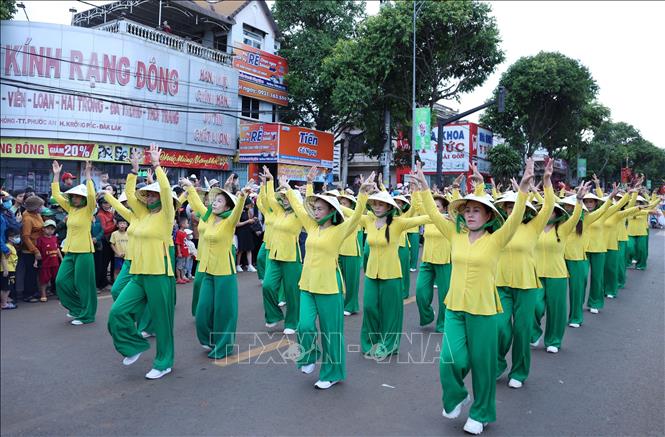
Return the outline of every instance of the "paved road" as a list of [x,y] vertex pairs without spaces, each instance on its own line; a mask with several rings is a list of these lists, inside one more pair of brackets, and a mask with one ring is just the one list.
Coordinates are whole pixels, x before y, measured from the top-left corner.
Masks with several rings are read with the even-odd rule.
[[[442,418],[437,362],[439,335],[418,326],[416,303],[405,303],[405,332],[414,334],[411,343],[403,339],[399,362],[378,363],[364,359],[357,351],[347,354],[347,381],[325,392],[312,388],[318,374],[305,375],[297,371],[292,363],[281,362],[282,354],[289,351],[288,341],[277,342],[283,336],[240,336],[240,356],[247,362],[213,363],[196,342],[193,321],[189,314],[191,286],[179,286],[176,313],[176,362],[173,373],[159,381],[146,381],[143,374],[150,369],[154,350],[147,352],[134,366],[124,367],[105,328],[111,300],[106,296],[100,299],[97,323],[79,328],[68,325],[64,311],[55,300],[44,304],[24,304],[16,311],[1,311],[1,435],[383,435],[461,435],[465,416],[453,421]],[[665,367],[664,334],[665,231],[656,232],[651,235],[649,268],[645,271],[629,271],[627,286],[597,317],[587,313],[584,328],[567,331],[562,351],[555,356],[538,349],[533,354],[531,375],[522,390],[507,389],[505,377],[497,384],[497,422],[488,427],[484,435],[665,435]],[[240,332],[264,332],[259,283],[254,274],[240,273]],[[350,351],[358,344],[361,316],[347,317],[346,336]],[[427,358],[424,363],[407,362],[422,356]],[[268,345],[267,351],[259,354],[261,344]]]

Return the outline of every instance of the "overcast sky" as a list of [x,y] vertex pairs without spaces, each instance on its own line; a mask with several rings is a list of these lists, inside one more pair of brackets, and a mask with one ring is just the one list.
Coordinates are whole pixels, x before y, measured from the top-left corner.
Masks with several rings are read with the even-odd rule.
[[[533,55],[541,51],[558,51],[581,62],[587,66],[600,87],[598,98],[600,102],[611,109],[613,120],[630,123],[640,130],[643,136],[661,148],[665,148],[663,123],[665,94],[662,78],[665,74],[665,59],[663,52],[665,37],[663,22],[665,15],[665,2],[580,2],[523,2],[500,1],[490,2],[500,30],[506,60],[482,87],[462,96],[459,102],[444,102],[449,106],[463,111],[484,103],[498,83],[501,74],[520,57]],[[24,1],[27,16],[33,21],[69,24],[71,19],[70,7],[76,8],[79,12],[91,7],[76,1]],[[367,7],[368,13],[373,14],[379,10],[379,3],[370,1]],[[14,18],[25,21],[24,12],[20,9]],[[468,117],[477,122],[478,115]],[[88,2],[101,5],[106,1]]]

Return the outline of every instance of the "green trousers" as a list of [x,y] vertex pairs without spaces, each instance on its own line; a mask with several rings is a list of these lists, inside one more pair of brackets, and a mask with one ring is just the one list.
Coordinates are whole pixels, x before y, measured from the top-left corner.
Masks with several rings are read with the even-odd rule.
[[407,233],[408,240],[410,245],[409,250],[409,254],[410,256],[409,261],[409,265],[410,269],[416,269],[418,264],[418,260],[420,248],[420,232],[416,233]]
[[446,308],[444,301],[449,289],[451,274],[451,264],[435,264],[427,262],[421,263],[416,284],[416,301],[420,318],[420,326],[424,326],[430,324],[434,319],[434,312],[432,306],[434,290],[435,283],[438,288],[438,314],[436,324],[436,332],[443,332],[445,320],[445,312]]
[[263,280],[265,276],[266,266],[266,261],[269,252],[266,248],[265,240],[261,245],[257,255],[256,265],[257,273],[259,280]]
[[363,271],[365,271],[366,273],[367,268],[367,264],[370,253],[370,246],[366,242],[361,246],[363,249]]
[[633,236],[629,237],[629,251],[632,265],[632,259],[636,260],[636,269],[642,270],[646,268],[648,255],[648,235],[646,236]]
[[467,397],[468,392],[464,384],[464,379],[470,370],[472,374],[473,402],[468,416],[477,421],[484,423],[496,421],[496,373],[497,351],[497,321],[495,316],[477,315],[446,309],[446,320],[442,342],[440,361],[440,378],[443,394],[443,406],[446,412],[450,412]]
[[[340,381],[346,379],[344,328],[344,307],[341,278],[338,271],[338,282],[339,292],[335,294],[319,294],[301,291],[300,304],[300,314],[298,328],[298,340],[301,352],[297,362],[298,368],[314,363],[321,357],[321,367],[318,380],[325,381]],[[319,320],[321,349],[317,346],[317,330],[316,323],[317,315]]]
[[361,347],[363,354],[370,354],[382,358],[398,352],[402,333],[403,313],[403,306],[402,298],[403,282],[401,278],[389,279],[372,279],[365,276],[364,287],[363,318],[361,332]]
[[410,294],[410,281],[409,260],[409,256],[410,256],[408,247],[399,247],[398,254],[400,262],[402,277],[402,299],[408,298]]
[[[111,296],[114,302],[116,301],[119,295],[125,287],[130,282],[131,276],[129,272],[131,267],[131,260],[125,260],[120,271],[113,284],[111,291]],[[139,319],[136,322],[139,332],[144,331],[151,333],[155,333],[151,325],[151,320],[149,308],[148,309],[147,305],[143,313],[139,315]]]
[[200,295],[200,291],[204,273],[198,271],[199,262],[196,262],[195,273],[193,284],[193,288],[191,308],[191,312],[193,317],[195,317],[199,299]]
[[64,258],[59,268],[56,278],[56,289],[60,302],[69,312],[76,319],[84,323],[91,323],[95,321],[97,306],[97,294],[93,253],[72,253],[70,252],[65,254]]
[[606,254],[605,252],[595,253],[589,253],[588,251],[587,256],[590,266],[590,278],[589,293],[587,303],[588,308],[601,309],[604,307],[604,280],[605,258]]
[[570,303],[568,323],[576,323],[581,325],[584,321],[583,312],[583,307],[585,298],[589,268],[589,260],[566,260],[567,269],[569,274],[568,282],[569,290],[569,305]]
[[604,270],[604,296],[609,296],[616,297],[618,293],[618,267],[620,255],[619,251],[608,249],[606,254]]
[[[299,313],[300,290],[298,284],[302,270],[302,264],[298,261],[288,262],[284,261],[270,260],[267,264],[267,268],[264,279],[263,286],[263,298],[265,317],[266,323],[274,323],[285,319],[284,327],[296,330],[298,325]],[[286,316],[285,318],[279,305],[279,293],[280,287],[283,287],[286,301]]]
[[113,339],[115,348],[121,355],[128,357],[147,350],[150,346],[148,341],[142,337],[136,327],[135,320],[144,310],[146,304],[153,316],[152,324],[156,338],[156,353],[152,368],[159,370],[164,370],[173,366],[174,354],[174,339],[173,335],[175,296],[174,288],[171,284],[171,278],[166,275],[132,275],[129,284],[125,287],[111,307],[108,323],[108,329]]
[[342,277],[345,285],[344,306],[344,311],[347,311],[351,313],[357,313],[359,310],[359,301],[358,299],[359,293],[360,271],[362,260],[360,256],[339,256],[339,265]]
[[512,366],[508,377],[522,382],[529,376],[531,355],[530,345],[533,320],[538,293],[538,289],[521,289],[509,287],[497,287],[504,313],[499,313],[495,315],[497,334],[497,347],[496,378],[507,369],[506,357],[512,345]]
[[213,275],[206,273],[202,273],[202,281],[196,314],[196,332],[200,344],[212,347],[208,355],[209,358],[220,359],[232,354],[234,350],[238,312],[238,291],[236,274],[224,275]]
[[[543,288],[546,319],[546,323],[544,339],[544,343],[546,347],[550,346],[561,347],[567,323],[568,314],[567,301],[567,278],[540,278]],[[533,324],[532,339],[538,339],[542,333],[541,323],[543,315],[543,311],[536,311]]]
[[622,290],[625,286],[626,278],[626,265],[627,241],[619,241],[618,244],[619,251],[619,255],[617,261],[617,280],[618,288]]

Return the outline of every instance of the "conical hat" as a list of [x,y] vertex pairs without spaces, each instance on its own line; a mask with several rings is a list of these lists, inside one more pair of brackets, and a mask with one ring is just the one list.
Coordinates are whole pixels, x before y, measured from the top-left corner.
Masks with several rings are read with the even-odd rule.
[[[135,195],[137,199],[147,205],[147,192],[154,192],[159,193],[161,192],[159,182],[155,182],[145,186],[136,191]],[[177,207],[180,207],[181,205],[177,195],[171,190],[172,199],[176,202]]]
[[372,201],[378,201],[383,202],[390,205],[399,210],[399,208],[393,197],[388,194],[387,192],[383,191],[379,191],[379,192],[372,194],[368,199],[368,203]]
[[[498,199],[493,204],[499,206],[500,204],[509,202],[514,203],[517,201],[518,194],[513,191],[507,191]],[[538,211],[536,207],[530,202],[526,200],[526,207],[530,208],[533,211],[537,213]]]
[[64,193],[65,196],[76,195],[87,197],[87,186],[84,184],[80,184],[68,190]]
[[217,195],[222,194],[226,195],[229,200],[230,198],[231,204],[230,209],[233,209],[237,203],[238,199],[237,197],[227,190],[219,188],[220,187],[214,187],[209,189],[208,195],[211,203],[213,202]]
[[323,200],[335,209],[341,218],[342,222],[345,218],[341,205],[336,197],[328,195],[322,194],[315,194],[307,197],[305,204],[305,208],[312,218],[314,217],[313,208],[314,204],[317,199]]
[[[574,207],[577,203],[577,199],[576,195],[570,195],[559,200],[558,203],[566,205],[569,205]],[[588,212],[588,208],[582,203],[582,206],[583,210]]]

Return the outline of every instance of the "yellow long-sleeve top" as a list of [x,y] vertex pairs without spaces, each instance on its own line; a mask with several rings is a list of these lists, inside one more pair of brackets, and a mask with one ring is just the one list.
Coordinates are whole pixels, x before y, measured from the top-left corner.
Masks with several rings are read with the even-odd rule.
[[559,225],[557,230],[553,225],[549,230],[545,229],[539,235],[535,250],[536,270],[539,278],[568,278],[568,273],[564,258],[566,242],[575,229],[582,212],[582,205],[578,202],[575,207],[572,215],[564,222]]
[[272,180],[267,182],[266,199],[270,208],[276,216],[272,227],[271,244],[269,255],[269,259],[273,260],[289,262],[301,262],[302,259],[298,242],[298,238],[303,225],[297,216],[292,212],[286,212],[275,198],[274,185]]
[[628,218],[628,224],[627,228],[628,236],[634,237],[643,236],[647,236],[649,227],[648,220],[649,211],[650,211],[657,207],[660,202],[660,199],[656,197],[645,209],[642,209]]
[[586,252],[586,248],[588,245],[589,232],[588,230],[591,225],[602,217],[610,205],[606,202],[594,211],[590,213],[585,213],[583,224],[582,234],[580,235],[575,231],[570,234],[566,242],[564,257],[566,260],[577,261],[587,260]]
[[68,253],[94,253],[94,246],[92,240],[91,231],[92,221],[96,205],[95,188],[92,180],[88,179],[86,183],[87,195],[87,201],[85,206],[81,207],[74,207],[70,206],[68,199],[61,193],[59,183],[52,183],[51,187],[52,191],[52,195],[58,204],[68,213],[67,222],[67,232],[63,252]]
[[202,237],[205,241],[200,250],[207,252],[199,258],[199,270],[206,273],[217,276],[224,276],[236,273],[236,264],[233,255],[232,247],[236,226],[239,220],[243,210],[246,196],[243,192],[238,197],[237,201],[230,216],[224,220],[212,213],[207,219],[207,224],[204,236]]
[[[608,247],[607,243],[608,239],[605,228],[605,221],[620,210],[629,200],[629,195],[624,195],[620,201],[606,209],[605,213],[596,221],[588,227],[588,235],[586,252],[591,253],[605,253]],[[605,203],[611,203],[610,198]],[[584,232],[587,233],[586,225]]]
[[449,310],[456,311],[462,311],[477,315],[493,315],[503,311],[496,287],[496,272],[500,255],[517,230],[522,220],[526,205],[527,193],[519,193],[512,212],[501,228],[491,234],[486,232],[483,236],[471,243],[466,229],[458,233],[454,222],[447,219],[439,213],[431,193],[425,191],[422,196],[423,206],[437,228],[450,243],[451,247],[451,264],[452,268],[450,288],[444,302]]
[[[424,241],[423,246],[422,261],[434,264],[446,264],[450,263],[450,251],[451,253],[450,242],[443,235],[433,223],[425,224],[423,233]],[[413,196],[418,196],[419,201],[418,206],[418,214],[427,214],[423,207],[422,201],[420,197],[420,192],[416,192]]]
[[[344,240],[340,248],[340,256],[362,256],[362,251],[359,244],[358,237],[358,233],[363,231],[361,225],[356,225],[355,231],[348,235]],[[358,207],[356,203],[356,210]]]
[[342,243],[349,236],[356,237],[356,230],[367,201],[367,195],[363,193],[359,195],[357,204],[352,216],[346,219],[340,224],[321,228],[318,224],[308,213],[295,195],[293,190],[287,191],[287,197],[300,221],[303,225],[307,233],[306,246],[307,255],[304,261],[303,268],[299,284],[300,289],[318,294],[335,294],[343,290],[338,289],[337,277],[336,273],[339,269],[338,260]]
[[[175,210],[169,182],[166,175],[161,167],[157,167],[154,172],[160,188],[161,209],[156,212],[149,212],[143,202],[138,202],[136,209],[132,208],[135,214],[139,215],[148,212],[145,216],[136,223],[133,237],[136,251],[140,250],[140,256],[133,257],[129,274],[158,275],[166,274],[173,277],[168,241],[172,241],[172,233]],[[128,203],[131,196],[127,193]],[[167,258],[166,268],[164,258]]]
[[417,216],[413,217],[395,216],[389,228],[390,241],[388,242],[385,237],[385,224],[377,229],[375,222],[377,218],[372,214],[362,216],[361,222],[367,233],[366,245],[369,244],[370,250],[370,255],[367,263],[366,276],[372,279],[393,279],[402,277],[401,271],[401,267],[398,255],[398,249],[400,242],[400,238],[408,228],[425,224],[431,221],[428,216]]
[[622,226],[626,219],[633,214],[639,211],[639,207],[634,207],[623,210],[621,210],[606,219],[604,225],[604,232],[606,236],[606,240],[607,250],[618,250],[619,232],[619,226]]
[[259,194],[257,198],[257,206],[259,210],[262,214],[264,218],[264,230],[263,241],[267,250],[270,250],[271,244],[272,230],[275,220],[275,216],[273,212],[267,204],[266,195],[266,187],[262,186],[260,190]]
[[212,220],[204,221],[203,218],[207,213],[208,209],[203,202],[196,191],[195,187],[191,186],[187,186],[187,198],[190,206],[195,213],[199,214],[200,218],[198,224],[198,228],[199,238],[197,250],[197,261],[201,262],[206,259],[209,253],[207,249],[207,241],[205,237],[210,221]]
[[552,213],[556,199],[552,187],[545,187],[545,194],[544,203],[538,214],[527,223],[520,223],[513,236],[503,250],[498,262],[496,280],[496,286],[510,287],[520,289],[529,289],[540,288],[541,284],[538,278],[534,256],[538,238],[544,229]]

